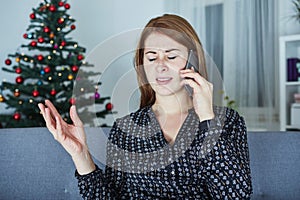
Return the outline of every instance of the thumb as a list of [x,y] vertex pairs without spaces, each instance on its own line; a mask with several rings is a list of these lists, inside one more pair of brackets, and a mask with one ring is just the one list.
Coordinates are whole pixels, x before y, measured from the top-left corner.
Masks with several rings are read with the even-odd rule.
[[70,115],[71,119],[73,122],[75,126],[81,126],[79,127],[83,126],[83,124],[79,117],[77,113],[76,106],[74,105],[72,105],[70,109]]

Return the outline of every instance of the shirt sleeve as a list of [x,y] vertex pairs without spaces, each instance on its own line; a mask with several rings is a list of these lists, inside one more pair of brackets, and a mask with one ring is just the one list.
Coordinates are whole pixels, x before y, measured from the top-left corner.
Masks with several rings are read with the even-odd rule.
[[90,200],[114,199],[120,197],[125,180],[125,175],[123,171],[116,169],[118,168],[112,167],[109,163],[113,160],[119,163],[113,163],[119,166],[123,165],[122,164],[122,159],[111,159],[115,156],[117,157],[121,157],[121,155],[116,155],[117,152],[122,152],[114,150],[118,147],[114,145],[117,133],[116,129],[117,129],[115,124],[111,130],[108,140],[107,151],[107,165],[104,171],[97,166],[96,165],[96,170],[88,174],[84,175],[79,175],[76,169],[75,176],[78,181],[78,186],[80,194],[83,199]]
[[76,170],[75,175],[76,179],[77,177],[79,192],[83,199],[90,200],[98,200],[116,198],[120,195],[121,188],[120,190],[118,190],[118,186],[115,181],[120,180],[120,173],[114,170],[111,169],[113,168],[106,167],[105,172],[105,173],[97,166],[96,165],[96,170],[90,173],[85,175],[80,175]]
[[249,154],[247,140],[247,133],[244,119],[232,110],[227,114],[227,119],[222,128],[212,128],[209,130],[212,134],[217,133],[219,134],[218,139],[212,147],[212,149],[206,156],[204,160],[205,167],[205,171],[203,174],[207,187],[212,199],[242,199],[244,200],[249,199],[252,192],[252,186],[250,170]]

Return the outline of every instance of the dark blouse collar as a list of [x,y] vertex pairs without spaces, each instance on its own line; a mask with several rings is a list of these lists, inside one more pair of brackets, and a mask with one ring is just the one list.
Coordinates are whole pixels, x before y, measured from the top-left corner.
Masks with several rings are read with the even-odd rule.
[[[200,124],[198,116],[195,111],[194,108],[192,108],[188,110],[188,114],[181,127],[180,128],[173,146],[181,146],[181,148],[186,149],[192,142],[198,133],[199,131],[199,124]],[[149,124],[154,132],[160,132],[162,137],[164,137],[163,134],[162,130],[155,114],[151,106],[147,106],[145,109],[146,109],[147,117],[149,120]],[[168,142],[165,139],[166,143]]]

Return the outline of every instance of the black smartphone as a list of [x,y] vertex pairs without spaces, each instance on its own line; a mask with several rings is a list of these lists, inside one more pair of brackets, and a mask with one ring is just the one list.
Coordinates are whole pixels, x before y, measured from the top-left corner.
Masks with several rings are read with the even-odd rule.
[[[193,50],[190,50],[189,52],[187,61],[184,69],[190,69],[194,68],[195,72],[199,72],[197,61],[196,55],[194,54]],[[185,88],[191,97],[193,96],[193,87],[192,89],[189,85],[185,85]]]
[[194,50],[190,50],[188,56],[187,62],[184,69],[189,69],[194,68],[195,72],[199,72],[197,61],[197,58],[194,52],[192,51]]

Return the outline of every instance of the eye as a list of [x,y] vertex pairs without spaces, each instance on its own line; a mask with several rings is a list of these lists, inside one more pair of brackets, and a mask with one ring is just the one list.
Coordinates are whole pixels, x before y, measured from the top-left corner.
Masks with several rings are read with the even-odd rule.
[[156,56],[152,54],[153,55],[146,55],[146,59],[150,62],[152,62],[156,60],[157,58],[157,56]]
[[168,59],[171,60],[175,59],[177,56],[168,56]]
[[156,58],[148,58],[148,61],[152,62],[156,60]]

